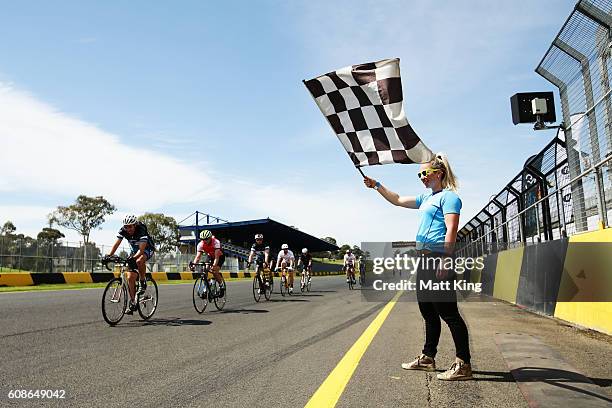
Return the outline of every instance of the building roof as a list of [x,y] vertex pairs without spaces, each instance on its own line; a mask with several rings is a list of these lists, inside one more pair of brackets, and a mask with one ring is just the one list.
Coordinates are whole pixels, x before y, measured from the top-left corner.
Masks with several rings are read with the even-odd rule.
[[181,241],[185,243],[194,242],[200,231],[207,229],[211,231],[216,237],[223,241],[231,241],[233,244],[249,248],[254,241],[254,235],[261,232],[264,236],[264,242],[270,245],[271,249],[275,252],[279,250],[281,245],[286,243],[295,253],[305,247],[311,252],[332,251],[340,249],[335,245],[299,230],[268,218],[262,219],[201,225],[178,226],[181,233]]

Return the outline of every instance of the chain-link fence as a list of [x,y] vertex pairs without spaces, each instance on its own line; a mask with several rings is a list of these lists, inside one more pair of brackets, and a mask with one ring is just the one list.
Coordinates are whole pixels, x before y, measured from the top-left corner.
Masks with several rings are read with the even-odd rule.
[[554,239],[607,227],[612,213],[612,97],[610,93],[612,30],[612,0],[580,0],[535,70],[559,89],[564,128],[542,151],[527,160],[521,172],[497,194],[492,196],[488,204],[458,232],[463,254],[476,256],[509,248]]
[[[47,240],[39,240],[18,235],[10,235],[8,236],[0,236],[0,273],[17,272],[47,272],[51,273],[66,272],[99,272],[106,271],[100,262],[102,257],[110,252],[112,245],[98,245],[92,242],[85,247],[82,242],[51,242]],[[157,252],[148,263],[148,270],[155,272],[186,272],[189,262],[193,260],[195,255],[195,247],[182,252],[178,251],[164,254]],[[227,256],[223,269],[237,271],[239,265],[237,259]],[[121,245],[116,254],[125,257],[129,255],[132,250],[126,245]]]

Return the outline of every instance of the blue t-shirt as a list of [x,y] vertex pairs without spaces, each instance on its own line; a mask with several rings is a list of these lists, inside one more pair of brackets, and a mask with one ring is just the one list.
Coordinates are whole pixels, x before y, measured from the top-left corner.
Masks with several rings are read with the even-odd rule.
[[432,243],[444,243],[447,230],[444,219],[444,215],[454,213],[459,215],[462,205],[461,200],[457,194],[450,190],[442,190],[436,193],[429,192],[420,195],[416,197],[416,204],[421,212],[421,220],[416,239],[417,247],[424,248],[433,249]]

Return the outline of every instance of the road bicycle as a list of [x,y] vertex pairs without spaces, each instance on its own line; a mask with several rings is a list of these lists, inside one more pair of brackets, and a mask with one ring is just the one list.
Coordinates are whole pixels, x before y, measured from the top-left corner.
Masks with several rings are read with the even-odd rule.
[[[129,295],[127,273],[132,272],[139,273],[130,268],[128,259],[117,256],[103,258],[102,263],[107,270],[112,271],[108,264],[114,264],[120,266],[120,276],[112,279],[108,283],[103,293],[102,302],[102,312],[104,320],[110,325],[113,326],[120,322],[125,315],[128,304]],[[154,279],[150,275],[146,275],[146,288],[143,294],[139,295],[140,287],[140,282],[138,278],[136,281],[136,304],[138,313],[143,320],[147,320],[151,318],[157,309],[158,301],[158,288]]]
[[[269,269],[267,271],[263,266],[263,262],[257,262],[255,268],[255,276],[253,280],[253,295],[256,302],[259,302],[263,291],[263,294],[266,300],[270,300],[273,288],[273,284],[272,273]],[[264,286],[264,290],[260,292],[261,286],[260,288],[259,278],[258,278],[261,274],[261,279]]]
[[300,290],[303,292],[305,291],[310,292],[311,288],[311,274],[310,267],[304,266],[303,267],[301,274]]
[[209,302],[214,302],[216,309],[221,311],[224,307],[227,299],[227,285],[225,285],[225,289],[222,291],[216,279],[208,276],[211,271],[211,262],[202,262],[196,263],[190,262],[189,267],[197,269],[200,276],[195,280],[193,288],[193,304],[196,311],[200,314],[204,312]]
[[282,266],[281,269],[280,291],[280,292],[283,297],[287,294],[291,295],[291,291],[290,293],[289,288],[288,278],[287,274],[292,271],[292,268],[286,266]]
[[345,267],[347,271],[348,282],[349,290],[353,290],[355,285],[355,278],[354,265],[349,264]]

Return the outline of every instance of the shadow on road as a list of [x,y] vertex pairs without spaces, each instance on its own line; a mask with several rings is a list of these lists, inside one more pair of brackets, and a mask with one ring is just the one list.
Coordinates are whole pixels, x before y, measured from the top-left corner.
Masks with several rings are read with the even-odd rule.
[[156,326],[192,326],[209,325],[213,322],[206,320],[183,319],[177,318],[161,318],[159,319],[153,319],[146,321],[134,321],[124,324],[115,326],[118,327],[130,327],[147,326],[151,325]]
[[308,293],[335,293],[338,291],[334,290],[312,290]]
[[309,302],[309,300],[303,299],[294,299],[286,297],[285,298],[279,299],[270,299],[269,302]]
[[[612,399],[602,395],[579,388],[571,384],[594,384],[600,387],[608,387],[612,386],[612,379],[608,378],[596,378],[586,377],[581,374],[569,371],[550,368],[534,367],[523,367],[509,372],[484,371],[474,370],[475,381],[510,382],[540,382],[578,393],[583,394],[612,403]],[[493,376],[493,378],[481,378],[480,376]]]
[[266,313],[270,312],[268,310],[260,309],[234,309],[236,310],[229,309],[225,310],[225,309],[220,312],[221,313],[239,313],[243,314],[258,313]]

